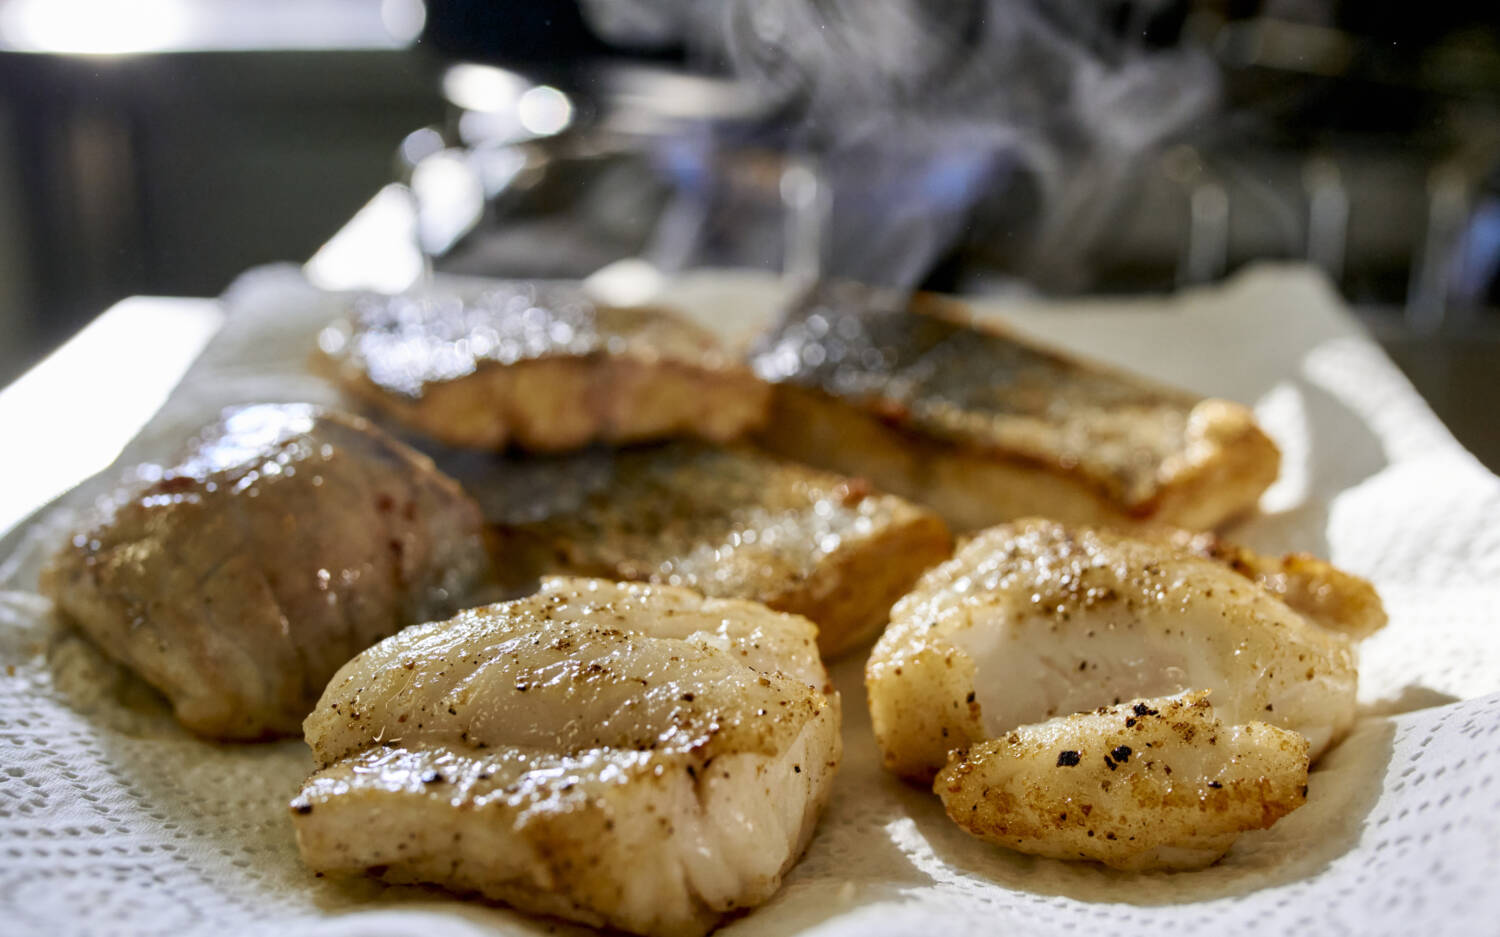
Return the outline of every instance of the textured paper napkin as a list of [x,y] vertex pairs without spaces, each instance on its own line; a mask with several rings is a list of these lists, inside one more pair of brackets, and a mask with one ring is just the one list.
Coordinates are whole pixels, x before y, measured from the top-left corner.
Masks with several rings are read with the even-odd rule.
[[[1217,288],[1150,300],[982,304],[976,314],[996,317],[1049,342],[1196,390],[1252,403],[1285,455],[1283,476],[1236,536],[1262,549],[1316,551],[1376,582],[1391,614],[1391,626],[1364,646],[1361,679],[1365,718],[1313,773],[1308,804],[1267,831],[1245,835],[1222,863],[1194,873],[1133,875],[1011,853],[969,838],[946,820],[935,798],[881,773],[863,704],[862,653],[833,668],[846,702],[845,757],[832,802],[806,857],[771,903],[725,927],[727,935],[1072,934],[1324,934],[1495,933],[1500,916],[1500,696],[1500,482],[1462,450],[1318,276],[1298,267],[1260,267]],[[176,728],[159,699],[50,621],[48,604],[33,593],[38,566],[110,481],[104,476],[83,485],[18,535],[0,561],[0,932],[9,935],[110,934],[451,935],[573,932],[574,928],[422,889],[316,879],[299,864],[285,805],[312,764],[301,742],[222,747],[197,741]],[[305,370],[313,337],[341,300],[312,291],[292,268],[247,273],[230,291],[228,324],[117,464],[164,459],[224,405],[255,400],[339,401],[337,393]],[[756,275],[698,274],[670,284],[667,299],[742,338],[767,319],[780,296],[776,282]]]

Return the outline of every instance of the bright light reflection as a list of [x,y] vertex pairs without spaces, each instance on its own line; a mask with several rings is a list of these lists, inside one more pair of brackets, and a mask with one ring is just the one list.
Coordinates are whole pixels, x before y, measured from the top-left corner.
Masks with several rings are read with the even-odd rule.
[[536,135],[543,136],[559,133],[571,123],[573,112],[572,104],[561,91],[549,86],[536,86],[521,95],[516,105],[517,117],[523,128]]
[[[26,448],[26,458],[8,458],[4,486],[0,486],[0,533],[110,462],[162,404],[173,386],[224,320],[217,301],[134,296],[115,305],[45,360],[0,393],[0,424],[8,439],[46,441]],[[67,433],[56,432],[58,426],[70,427]]]
[[[425,265],[414,234],[416,219],[410,190],[400,184],[391,184],[384,187],[303,266],[307,277],[317,287],[327,290],[371,290],[384,293],[396,293],[408,289],[422,277]],[[412,236],[401,236],[401,232],[413,232]]]
[[423,0],[382,0],[380,12],[382,23],[393,38],[403,41],[415,41],[420,35],[425,25],[426,11]]
[[528,82],[514,73],[491,66],[463,63],[448,69],[443,78],[443,94],[454,104],[464,109],[485,112],[511,111],[528,87]]
[[190,36],[192,11],[187,0],[13,0],[0,9],[0,33],[11,46],[26,51],[97,55],[120,55],[168,49]]
[[513,111],[494,113],[471,110],[465,110],[459,117],[458,124],[459,138],[466,144],[474,147],[512,142],[530,137],[519,124]]
[[446,150],[421,160],[413,170],[411,187],[417,198],[418,212],[418,235],[423,249],[430,255],[441,255],[481,219],[485,202],[485,194],[481,180],[469,164],[463,152],[458,150]]
[[523,150],[513,146],[479,148],[470,153],[471,164],[483,184],[485,198],[492,198],[508,187],[521,171],[526,168],[527,160]]
[[626,306],[643,304],[653,299],[663,290],[665,280],[661,273],[649,262],[636,258],[627,258],[607,265],[589,276],[583,285],[596,300],[609,304]]
[[444,149],[445,144],[441,133],[429,126],[413,131],[404,138],[400,146],[402,159],[410,166],[414,166],[425,158]]

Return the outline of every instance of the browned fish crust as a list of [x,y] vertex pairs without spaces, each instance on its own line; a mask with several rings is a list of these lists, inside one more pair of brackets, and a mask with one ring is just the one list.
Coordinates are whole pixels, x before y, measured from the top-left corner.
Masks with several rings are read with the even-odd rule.
[[821,284],[799,298],[751,356],[757,374],[777,384],[766,427],[755,439],[772,452],[837,472],[860,473],[884,489],[932,506],[958,529],[974,529],[1031,514],[1072,522],[1132,526],[1153,522],[1197,529],[1214,527],[1249,509],[1277,475],[1280,454],[1243,405],[1201,397],[1052,351],[989,326],[974,328],[963,305],[923,294],[908,303],[901,294],[844,283]]
[[1163,698],[1139,700],[1026,726],[955,753],[933,784],[951,820],[972,835],[1018,851],[1061,859],[1090,859],[1125,871],[1202,868],[1220,859],[1243,831],[1268,828],[1306,801],[1310,747],[1303,737],[1260,721],[1228,726],[1217,718],[1203,690]]
[[319,338],[323,358],[346,389],[409,427],[449,445],[493,449],[511,446],[539,452],[569,451],[595,442],[622,443],[687,436],[719,441],[735,439],[764,420],[769,390],[743,365],[724,353],[711,333],[662,309],[595,306],[575,287],[518,282],[500,284],[475,297],[367,297],[356,302],[349,320],[335,324]]
[[744,447],[723,448],[694,443],[673,443],[616,452],[595,452],[555,459],[507,460],[467,458],[442,461],[477,496],[500,537],[499,558],[515,581],[544,573],[566,573],[687,586],[712,597],[757,599],[774,609],[803,615],[819,625],[819,648],[827,657],[869,640],[886,623],[890,607],[927,569],[949,556],[952,541],[945,524],[934,512],[872,489],[867,483],[783,461]]
[[1208,532],[1199,533],[1177,530],[1161,534],[1169,543],[1223,564],[1258,584],[1318,625],[1362,640],[1385,627],[1388,619],[1379,595],[1369,581],[1339,569],[1326,561],[1307,553],[1297,552],[1278,556],[1260,554]]

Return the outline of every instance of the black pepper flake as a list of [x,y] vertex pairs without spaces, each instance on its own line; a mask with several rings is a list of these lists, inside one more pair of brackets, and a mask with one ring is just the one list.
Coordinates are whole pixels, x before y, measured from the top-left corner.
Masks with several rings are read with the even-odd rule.
[[1122,763],[1127,762],[1133,751],[1129,746],[1121,745],[1112,750],[1111,755],[1115,761]]
[[442,774],[435,770],[427,770],[421,776],[421,781],[425,784],[441,783],[445,780]]
[[1117,769],[1117,765],[1115,761],[1111,759],[1110,755],[1106,754],[1103,759],[1105,764],[1111,771],[1115,771]]
[[302,815],[310,814],[313,810],[313,806],[309,803],[299,802],[292,805],[292,808],[295,813]]
[[976,694],[974,691],[970,691],[966,697],[966,703],[970,704],[974,703],[976,698]]
[[681,699],[684,701],[692,702],[695,698],[695,696],[692,692],[682,694]]
[[1144,703],[1138,703],[1133,706],[1133,711],[1136,716],[1140,716],[1155,715],[1159,714],[1159,710],[1150,708]]
[[1213,789],[1221,789],[1223,786],[1221,782],[1215,781],[1210,781],[1207,786]]
[[1070,767],[1078,765],[1081,760],[1079,752],[1072,750],[1062,750],[1058,755],[1056,766],[1063,767]]
[[1133,717],[1127,717],[1125,721],[1125,726],[1128,728],[1135,726],[1137,724],[1137,720]]
[[1270,712],[1274,711],[1272,704],[1269,703],[1264,707],[1265,711]]

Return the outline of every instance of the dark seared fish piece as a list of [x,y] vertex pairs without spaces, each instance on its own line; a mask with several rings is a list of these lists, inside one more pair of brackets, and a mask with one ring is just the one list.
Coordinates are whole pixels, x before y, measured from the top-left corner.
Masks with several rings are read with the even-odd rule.
[[841,756],[839,696],[831,691],[807,620],[746,601],[707,599],[686,589],[582,579],[548,579],[534,596],[462,612],[450,621],[410,628],[362,653],[338,672],[306,723],[306,738],[319,767],[290,806],[302,857],[310,868],[326,874],[373,873],[393,882],[425,882],[497,899],[527,910],[654,937],[702,937],[725,917],[768,900],[811,839]]
[[945,524],[935,513],[893,496],[875,492],[864,482],[782,461],[746,448],[723,448],[694,443],[674,443],[617,452],[597,451],[555,459],[503,460],[471,454],[441,461],[477,497],[501,538],[500,556],[514,578],[559,572],[687,586],[710,596],[759,600],[774,609],[805,615],[819,626],[819,647],[831,656],[869,638],[885,624],[890,607],[925,570],[946,558],[952,545]]
[[723,353],[711,333],[662,309],[595,306],[575,287],[518,282],[496,285],[478,296],[366,297],[356,302],[350,320],[333,325],[320,336],[320,346],[345,388],[416,430],[448,445],[495,449],[511,446],[542,452],[568,451],[595,442],[621,443],[686,436],[721,441],[736,438],[763,421],[770,391],[742,364]]
[[770,420],[757,439],[772,452],[835,471],[861,473],[886,490],[929,504],[958,528],[973,529],[1031,514],[1084,523],[1125,524],[1158,523],[1198,529],[1212,527],[1251,508],[1278,472],[1279,453],[1245,407],[1224,400],[1206,399],[1062,355],[992,329],[969,327],[962,306],[923,294],[908,302],[904,294],[845,283],[820,284],[799,298],[751,356],[756,373],[777,384]]
[[233,410],[193,441],[188,457],[143,490],[119,502],[98,526],[75,536],[42,575],[42,591],[105,652],[130,667],[169,698],[182,725],[201,735],[227,740],[295,735],[331,676],[354,654],[403,627],[451,612],[487,567],[479,507],[426,458],[363,420],[303,404],[252,406]]

